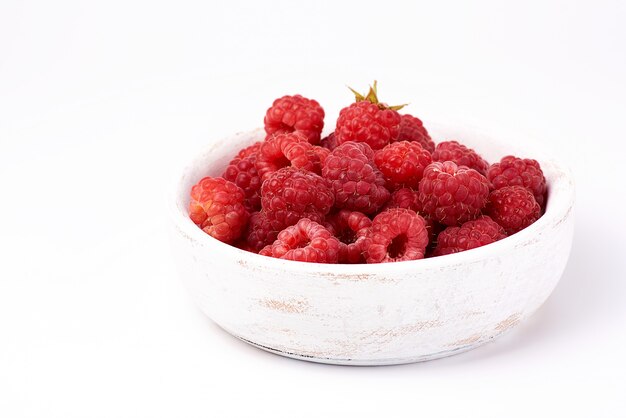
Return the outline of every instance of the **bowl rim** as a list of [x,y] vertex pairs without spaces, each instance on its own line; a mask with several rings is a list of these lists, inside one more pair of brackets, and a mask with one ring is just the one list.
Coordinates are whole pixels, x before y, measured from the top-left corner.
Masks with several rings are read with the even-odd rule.
[[[396,272],[427,270],[476,262],[490,258],[535,241],[536,236],[547,225],[568,217],[573,208],[575,197],[575,189],[571,171],[561,163],[531,148],[534,158],[540,163],[548,184],[548,198],[545,212],[537,221],[517,233],[485,246],[448,255],[417,260],[375,264],[333,264],[311,263],[279,259],[252,253],[222,242],[205,233],[192,222],[185,206],[180,200],[190,192],[182,189],[187,178],[186,173],[194,169],[211,150],[222,147],[234,137],[241,135],[261,135],[263,128],[257,128],[235,134],[212,141],[199,152],[194,153],[184,166],[179,168],[167,195],[170,218],[179,233],[183,234],[190,241],[195,241],[224,258],[236,262],[245,259],[247,263],[263,269],[278,270],[284,273],[292,272],[296,274],[317,275],[318,277],[341,276],[349,277],[354,276],[365,277],[375,275],[392,275]],[[493,130],[486,131],[465,123],[460,126],[456,124],[429,122],[429,125],[436,125],[443,128],[467,129],[484,135],[486,142],[503,144],[531,142],[539,143],[528,136],[510,132],[505,135],[495,136]],[[495,138],[508,138],[501,140]]]

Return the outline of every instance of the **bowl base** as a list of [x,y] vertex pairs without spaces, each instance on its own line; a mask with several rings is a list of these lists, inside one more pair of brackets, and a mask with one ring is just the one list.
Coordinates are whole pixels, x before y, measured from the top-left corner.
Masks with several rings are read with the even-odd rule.
[[413,356],[396,358],[380,359],[361,359],[316,357],[308,355],[304,355],[277,349],[260,344],[237,335],[226,330],[227,332],[243,342],[267,352],[285,357],[303,361],[333,365],[358,366],[382,366],[408,364],[429,361],[451,356],[463,353],[479,347],[493,340],[482,341],[448,350],[419,356]]

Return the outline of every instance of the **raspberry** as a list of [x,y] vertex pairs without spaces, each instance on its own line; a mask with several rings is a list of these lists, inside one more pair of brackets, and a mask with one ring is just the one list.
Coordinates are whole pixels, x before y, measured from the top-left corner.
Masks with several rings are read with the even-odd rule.
[[245,196],[243,190],[235,184],[222,178],[205,177],[191,188],[191,200],[189,208],[189,215],[191,220],[211,236],[221,241],[229,243],[240,237],[248,219],[248,213],[243,204]]
[[438,235],[437,245],[434,251],[433,255],[437,256],[455,253],[483,246],[507,237],[504,229],[488,216],[482,216],[474,220],[463,223],[460,227],[448,227]]
[[419,192],[409,188],[402,188],[393,192],[389,200],[382,210],[393,208],[400,208],[409,209],[414,211],[422,216],[425,222],[425,225],[429,234],[429,241],[433,242],[437,234],[441,230],[441,225],[435,222],[430,215],[423,212],[421,203],[419,199]]
[[331,151],[335,149],[338,145],[334,132],[321,140],[320,143],[321,146]]
[[333,234],[337,237],[340,242],[339,247],[339,262],[353,264],[364,262],[360,243],[364,238],[366,233],[372,222],[367,216],[360,212],[346,210],[344,209],[329,217],[327,221]]
[[425,168],[423,178],[419,185],[420,200],[424,212],[432,216],[434,220],[449,226],[454,226],[475,218],[480,215],[481,209],[485,206],[489,191],[487,179],[476,171],[463,166],[459,167],[452,161],[434,162]]
[[280,230],[278,230],[272,226],[272,222],[266,216],[265,212],[261,211],[252,213],[249,220],[249,223],[245,238],[249,248],[254,252],[257,252],[266,246],[274,242]]
[[401,115],[400,131],[397,140],[402,141],[417,142],[426,150],[431,153],[435,151],[435,145],[433,141],[430,137],[421,120],[408,114]]
[[399,208],[410,209],[418,213],[422,212],[421,204],[419,200],[419,192],[410,188],[405,187],[397,190],[392,193],[389,200],[383,209],[395,208]]
[[365,237],[360,243],[367,263],[373,263],[390,262],[422,259],[428,244],[428,235],[423,218],[413,211],[408,209],[394,208],[379,213],[374,219],[371,226],[367,231]]
[[487,173],[487,177],[494,189],[499,189],[506,186],[512,186],[517,185],[522,186],[530,190],[541,207],[544,207],[546,191],[547,189],[545,177],[538,162],[532,159],[523,159],[512,156],[506,156],[501,159],[501,161],[490,166]]
[[260,193],[261,183],[261,179],[257,172],[256,166],[255,166],[257,155],[256,153],[252,153],[245,157],[235,157],[229,164],[222,175],[223,178],[234,183],[244,191],[245,197],[244,204],[249,211],[259,210],[261,202]]
[[417,142],[399,141],[390,144],[375,152],[374,162],[385,177],[387,186],[391,190],[397,189],[404,186],[408,187],[417,188],[420,181],[423,175],[424,168],[432,162],[431,155]]
[[445,141],[438,144],[432,155],[432,160],[442,162],[447,161],[451,161],[455,163],[459,166],[465,166],[475,170],[484,176],[489,168],[489,163],[486,161],[477,153],[472,149],[465,146],[456,141]]
[[356,98],[356,102],[342,109],[336,122],[335,137],[338,145],[351,141],[367,143],[372,149],[377,150],[398,139],[400,131],[401,115],[396,111],[404,106],[388,106],[378,101],[376,81],[366,95],[362,95],[351,89]]
[[261,189],[262,203],[262,208],[271,224],[274,230],[281,230],[296,223],[302,218],[308,218],[316,222],[321,223],[334,204],[334,196],[326,180],[311,172],[291,167],[287,167],[274,172],[264,182]]
[[364,142],[371,146],[372,149],[380,149],[398,138],[401,117],[397,111],[390,109],[382,109],[376,104],[364,101],[351,104],[341,110],[336,126],[335,134],[338,145],[349,141]]
[[489,195],[486,212],[495,221],[504,228],[508,235],[513,234],[525,228],[536,221],[541,215],[541,207],[536,201],[531,191],[521,186],[508,186],[492,191]]
[[330,150],[321,146],[313,146],[313,150],[317,155],[319,159],[320,166],[318,174],[322,173],[321,172],[321,167],[324,163],[326,159],[330,154]]
[[263,142],[261,141],[257,141],[251,145],[240,150],[236,156],[235,158],[239,158],[242,159],[250,156],[254,154],[257,154]]
[[365,143],[347,142],[334,149],[323,164],[322,171],[322,176],[330,182],[335,198],[335,207],[371,214],[377,212],[389,198],[389,191],[384,187],[385,181],[383,175],[376,167],[373,161],[373,150]]
[[267,246],[261,250],[259,254],[284,259],[297,261],[323,263],[337,263],[339,251],[339,241],[325,228],[321,225],[309,219],[304,218],[299,220],[296,224],[288,227],[279,233],[276,240],[273,244]]
[[260,177],[263,181],[272,173],[282,168],[291,166],[314,172],[319,175],[321,170],[320,157],[321,154],[300,134],[294,131],[294,133],[274,135],[268,138],[261,145],[257,156],[256,167]]
[[306,98],[300,95],[284,96],[274,101],[272,106],[268,109],[264,120],[265,130],[268,136],[276,134],[290,133],[295,131],[304,135],[310,143],[315,144],[319,143],[321,134],[324,124],[324,111],[317,101]]
[[241,238],[231,244],[235,247],[244,251],[255,253],[259,253],[258,252],[250,246],[246,240],[246,239]]

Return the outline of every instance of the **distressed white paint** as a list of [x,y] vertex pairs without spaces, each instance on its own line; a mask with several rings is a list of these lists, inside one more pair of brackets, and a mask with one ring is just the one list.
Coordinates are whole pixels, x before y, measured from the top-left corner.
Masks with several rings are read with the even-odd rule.
[[171,231],[173,250],[182,278],[201,310],[224,329],[246,342],[281,355],[324,363],[360,365],[398,364],[439,358],[468,350],[493,339],[529,316],[548,298],[563,272],[572,243],[574,189],[570,174],[553,161],[524,151],[524,139],[507,134],[497,142],[468,127],[449,127],[430,124],[429,128],[435,139],[458,139],[475,148],[492,162],[509,153],[539,159],[548,180],[549,192],[547,211],[537,222],[521,232],[491,245],[457,254],[416,261],[374,265],[322,265],[279,260],[248,253],[214,240],[195,226],[187,217],[188,191],[204,175],[218,175],[237,150],[263,136],[261,130],[241,134],[216,142],[190,164],[177,180],[171,200]]

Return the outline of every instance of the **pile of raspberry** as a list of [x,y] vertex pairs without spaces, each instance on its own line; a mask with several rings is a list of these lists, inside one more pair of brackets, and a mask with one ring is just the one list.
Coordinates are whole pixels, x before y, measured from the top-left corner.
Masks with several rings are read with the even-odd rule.
[[214,238],[244,250],[272,257],[298,261],[324,263],[375,263],[414,260],[465,251],[498,241],[527,227],[541,217],[546,205],[546,181],[538,161],[509,155],[491,165],[474,150],[453,139],[435,143],[419,118],[398,112],[402,106],[389,106],[379,101],[375,82],[364,96],[355,92],[356,101],[341,110],[333,133],[322,138],[325,112],[317,101],[298,95],[277,98],[264,117],[265,139],[240,150],[219,178],[205,177],[192,187],[189,214],[192,221]]

